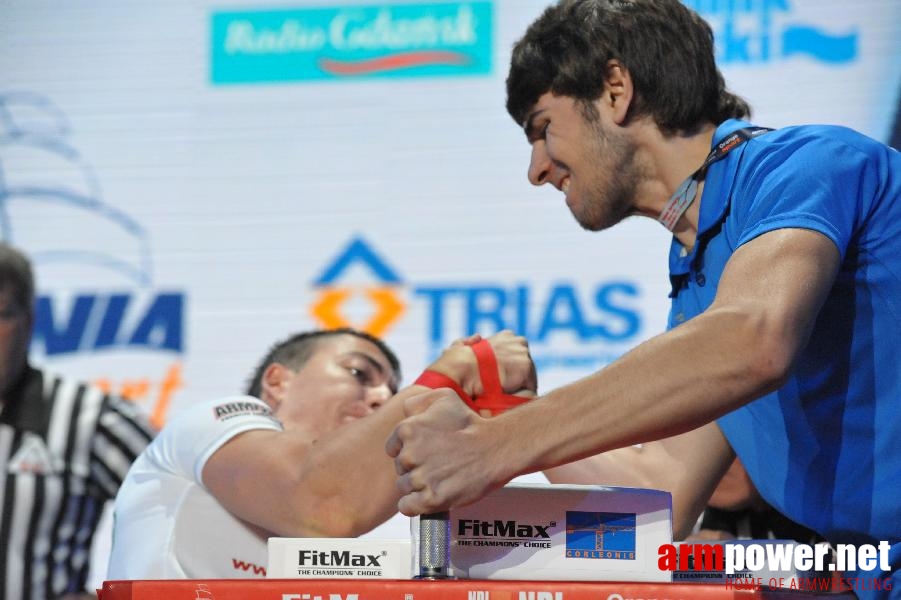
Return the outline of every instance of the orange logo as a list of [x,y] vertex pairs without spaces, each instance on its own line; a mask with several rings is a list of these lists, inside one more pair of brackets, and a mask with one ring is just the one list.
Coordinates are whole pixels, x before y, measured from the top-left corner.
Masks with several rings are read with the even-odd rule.
[[[310,308],[313,318],[324,328],[354,327],[381,338],[404,312],[406,305],[399,297],[397,288],[403,283],[394,270],[360,238],[354,238],[323,271],[313,283],[322,290]],[[369,271],[376,281],[375,285],[339,285],[339,280],[345,279],[348,269],[359,265]],[[369,308],[368,315],[359,318],[359,322],[347,316],[351,303],[359,304],[361,300]]]

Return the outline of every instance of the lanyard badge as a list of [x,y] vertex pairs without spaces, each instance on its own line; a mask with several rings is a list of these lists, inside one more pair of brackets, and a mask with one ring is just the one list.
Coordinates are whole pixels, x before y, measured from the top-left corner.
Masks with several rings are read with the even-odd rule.
[[702,165],[680,185],[667,201],[663,209],[658,217],[658,221],[664,225],[668,231],[673,231],[678,221],[696,198],[698,190],[698,185],[710,165],[725,157],[729,152],[747,141],[772,130],[764,127],[741,128],[716,143]]

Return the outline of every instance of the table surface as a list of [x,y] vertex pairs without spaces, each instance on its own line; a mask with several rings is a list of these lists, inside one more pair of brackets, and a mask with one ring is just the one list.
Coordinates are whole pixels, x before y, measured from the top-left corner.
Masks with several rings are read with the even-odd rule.
[[852,593],[803,592],[788,590],[750,589],[736,590],[721,584],[603,582],[450,580],[276,579],[241,579],[230,580],[106,581],[98,592],[101,600],[155,600],[159,599],[186,600],[698,600],[811,600],[815,599],[846,600],[856,598]]

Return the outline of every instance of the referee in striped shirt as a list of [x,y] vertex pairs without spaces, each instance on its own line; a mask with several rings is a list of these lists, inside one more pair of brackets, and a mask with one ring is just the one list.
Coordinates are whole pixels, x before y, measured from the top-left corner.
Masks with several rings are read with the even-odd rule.
[[106,501],[113,499],[131,463],[151,439],[152,431],[134,405],[107,395],[90,386],[49,374],[28,365],[28,350],[34,318],[34,280],[28,259],[14,248],[0,242],[0,467],[0,600],[49,600],[97,597],[86,593],[91,543]]

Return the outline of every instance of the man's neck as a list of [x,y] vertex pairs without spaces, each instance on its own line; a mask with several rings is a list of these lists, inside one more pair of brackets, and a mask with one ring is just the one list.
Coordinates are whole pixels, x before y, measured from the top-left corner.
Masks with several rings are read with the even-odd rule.
[[[710,152],[713,137],[716,127],[712,124],[708,124],[689,134],[663,135],[655,126],[648,129],[640,143],[651,167],[650,176],[643,184],[636,205],[636,213],[657,219],[676,189],[701,166]],[[697,234],[700,198],[703,190],[703,181],[700,181],[693,201],[676,223],[673,229],[674,236],[687,248],[693,247]]]

